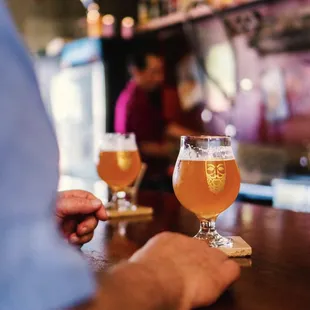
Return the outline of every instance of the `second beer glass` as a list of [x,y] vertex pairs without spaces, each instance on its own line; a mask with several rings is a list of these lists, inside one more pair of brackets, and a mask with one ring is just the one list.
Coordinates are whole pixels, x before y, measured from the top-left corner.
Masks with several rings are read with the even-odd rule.
[[134,134],[115,134],[110,133],[103,135],[103,136],[100,142],[100,148],[99,159],[97,165],[97,171],[100,178],[108,184],[112,192],[112,198],[107,207],[110,208],[119,208],[117,193],[121,191],[125,191],[127,187],[133,183],[139,174],[141,167],[141,159],[137,148],[136,139]]

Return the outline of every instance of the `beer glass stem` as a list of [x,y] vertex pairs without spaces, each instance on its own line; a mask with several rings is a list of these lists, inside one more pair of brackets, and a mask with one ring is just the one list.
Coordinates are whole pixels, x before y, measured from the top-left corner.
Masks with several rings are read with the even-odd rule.
[[118,208],[118,200],[117,191],[115,189],[111,188],[110,187],[111,193],[111,200],[107,203],[106,208],[107,209],[113,210]]
[[231,239],[222,237],[216,230],[216,218],[213,218],[209,219],[200,219],[200,230],[195,237],[195,238],[200,240],[207,241],[210,247],[218,248],[219,247],[232,247],[233,243]]
[[111,202],[115,204],[117,204],[118,199],[117,192],[117,191],[112,189],[112,193]]
[[[131,205],[131,203],[127,201],[125,195],[126,195],[125,191],[123,191],[119,189],[111,188],[111,194],[112,196],[110,201],[106,207],[107,209],[111,209],[121,211],[126,211],[130,209]],[[119,196],[120,193],[124,193],[124,198],[123,196]],[[131,209],[134,210],[134,209],[135,208]]]
[[215,225],[215,220],[217,219],[211,218],[213,219],[205,220],[207,219],[202,219],[200,222],[200,230],[205,233],[208,234],[214,234],[212,233],[216,232]]

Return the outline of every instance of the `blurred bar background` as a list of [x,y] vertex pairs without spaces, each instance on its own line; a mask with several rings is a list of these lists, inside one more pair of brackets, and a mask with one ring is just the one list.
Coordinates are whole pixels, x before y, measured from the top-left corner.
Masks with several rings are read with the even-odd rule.
[[[198,1],[194,6],[190,0],[115,0],[111,1],[47,0],[23,0],[31,5],[26,11],[19,0],[7,0],[8,5],[11,10],[20,31],[33,54],[44,101],[55,126],[61,151],[61,188],[78,187],[102,193],[107,190],[98,179],[95,168],[96,145],[101,133],[113,131],[114,108],[116,100],[129,78],[126,62],[130,52],[151,41],[156,42],[165,58],[165,99],[164,112],[167,117],[193,130],[212,135],[231,135],[234,139],[234,147],[242,177],[240,200],[300,211],[310,212],[310,5],[310,1],[305,0],[261,1],[222,0]],[[211,80],[216,80],[222,91]],[[206,67],[209,76],[204,73]]]

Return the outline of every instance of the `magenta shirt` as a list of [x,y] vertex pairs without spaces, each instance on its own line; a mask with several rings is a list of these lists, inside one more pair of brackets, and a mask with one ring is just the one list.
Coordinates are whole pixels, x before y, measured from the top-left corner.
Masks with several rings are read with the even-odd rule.
[[143,141],[156,142],[162,142],[165,128],[165,121],[162,110],[161,108],[151,103],[146,92],[142,89],[138,87],[134,81],[130,81],[122,92],[116,104],[115,115],[115,131],[119,133],[127,133],[132,132],[136,134],[138,144]]
[[[155,142],[159,143],[163,142],[165,129],[165,119],[161,108],[151,103],[146,92],[137,86],[135,82],[130,81],[121,94],[117,102],[115,112],[115,132],[120,133],[135,133],[137,141],[138,147],[141,142]],[[169,163],[169,159],[150,157],[142,155],[142,160],[148,164],[148,169],[145,178],[155,180],[162,176],[167,174]]]

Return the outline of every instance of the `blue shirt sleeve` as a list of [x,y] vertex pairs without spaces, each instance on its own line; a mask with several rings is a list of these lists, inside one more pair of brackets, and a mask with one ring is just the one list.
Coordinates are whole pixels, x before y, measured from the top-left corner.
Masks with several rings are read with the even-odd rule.
[[54,210],[58,179],[58,150],[55,137],[43,106],[32,64],[14,27],[2,0],[0,0],[0,237],[0,309],[11,310],[38,310],[66,308],[88,298],[95,292],[95,282],[87,264],[76,250],[67,244],[60,236],[54,220]]

